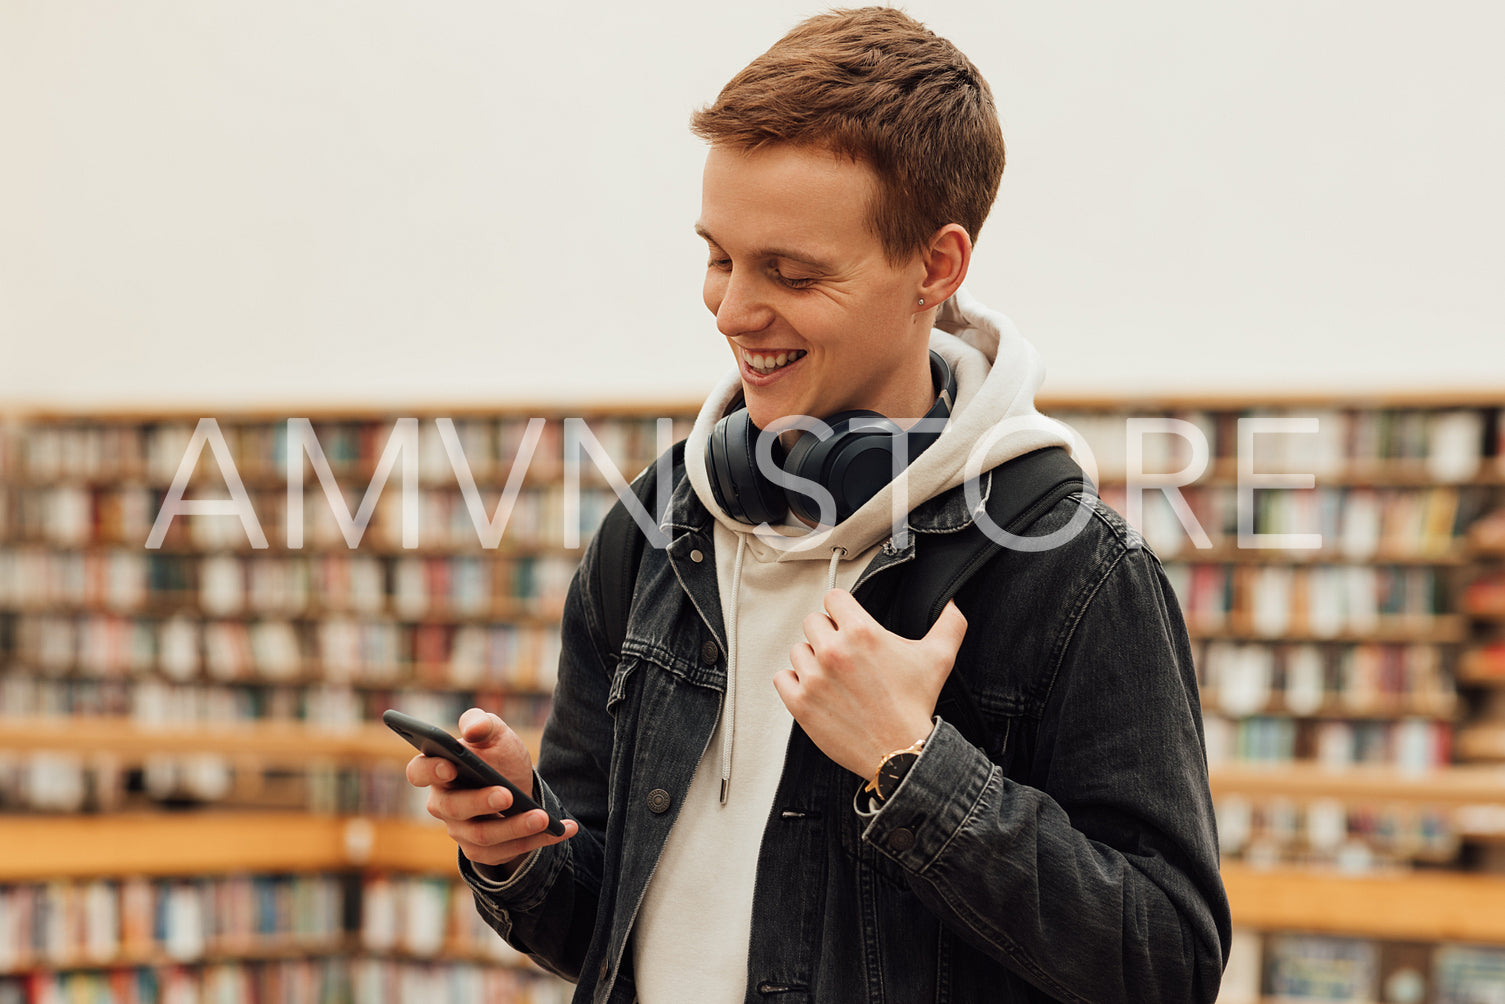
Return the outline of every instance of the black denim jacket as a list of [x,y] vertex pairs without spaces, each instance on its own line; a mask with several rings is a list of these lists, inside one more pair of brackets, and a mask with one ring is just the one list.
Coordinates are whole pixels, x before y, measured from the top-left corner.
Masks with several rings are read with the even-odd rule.
[[[963,674],[987,734],[971,741],[943,718],[898,790],[873,816],[853,807],[862,780],[826,758],[795,724],[759,854],[745,1000],[779,1002],[1213,1002],[1231,941],[1229,911],[1221,881],[1196,682],[1184,622],[1157,560],[1119,516],[1095,500],[1066,499],[1034,524],[1033,535],[1063,528],[1081,503],[1092,506],[1092,519],[1067,544],[1040,552],[1003,551],[955,597],[969,624],[953,672]],[[460,857],[481,912],[503,937],[546,967],[578,982],[576,1002],[634,1001],[630,934],[648,882],[715,726],[727,679],[710,514],[682,477],[672,498],[669,548],[646,548],[619,663],[604,648],[596,547],[589,547],[567,597],[558,685],[535,780],[543,805],[579,820],[578,836],[541,851],[505,884],[491,883]],[[911,512],[907,547],[883,546],[853,591],[872,611],[887,609],[896,573],[927,534],[954,532],[973,519],[960,487]]]

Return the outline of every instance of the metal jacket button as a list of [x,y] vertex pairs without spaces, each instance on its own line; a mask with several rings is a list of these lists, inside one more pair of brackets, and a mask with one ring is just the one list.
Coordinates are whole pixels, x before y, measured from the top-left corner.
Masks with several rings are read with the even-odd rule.
[[700,652],[701,661],[707,665],[712,665],[716,663],[719,657],[720,653],[718,644],[713,639],[707,639],[702,644]]
[[669,808],[671,801],[671,797],[665,789],[657,788],[651,791],[647,797],[647,806],[654,814],[661,814]]
[[694,549],[690,551],[689,556],[692,562],[697,563],[701,563],[704,557],[703,552],[698,549]]
[[909,828],[898,828],[890,834],[886,842],[889,849],[896,853],[903,853],[913,848],[916,842],[915,833]]

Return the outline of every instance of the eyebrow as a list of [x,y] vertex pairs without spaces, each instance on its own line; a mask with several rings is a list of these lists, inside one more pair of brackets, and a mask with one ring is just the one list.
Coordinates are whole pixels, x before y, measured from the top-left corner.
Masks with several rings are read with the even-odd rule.
[[[765,247],[753,251],[752,256],[758,258],[783,258],[799,262],[829,273],[833,268],[829,262],[805,253],[774,247]],[[703,225],[697,222],[694,227],[696,234],[709,243],[720,248],[719,243]]]

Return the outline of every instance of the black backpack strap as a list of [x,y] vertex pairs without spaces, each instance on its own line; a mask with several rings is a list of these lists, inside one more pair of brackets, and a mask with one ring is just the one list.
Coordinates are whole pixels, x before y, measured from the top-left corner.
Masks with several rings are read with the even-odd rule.
[[[953,534],[919,534],[915,559],[906,571],[891,611],[889,629],[908,638],[922,638],[963,585],[1005,547],[975,522],[968,528]],[[1011,459],[993,471],[989,496],[985,510],[993,524],[1016,536],[1021,535],[1043,514],[1076,492],[1096,493],[1083,471],[1061,447],[1048,447]],[[937,713],[957,726],[970,741],[983,745],[986,733],[975,702],[960,674],[950,674],[937,703]]]
[[[918,541],[916,558],[904,572],[900,599],[891,607],[888,628],[906,637],[918,638],[927,633],[948,601],[1004,546],[975,524],[954,534],[923,535],[923,547]],[[1020,536],[1042,514],[1070,495],[1093,488],[1079,466],[1059,447],[1049,447],[1012,459],[993,471],[986,511],[994,524]],[[603,624],[610,653],[616,659],[622,647],[645,539],[623,503],[619,500],[609,511],[601,524],[598,566]],[[936,709],[974,743],[986,735],[976,705],[959,674],[949,676]],[[656,501],[657,463],[653,464],[633,483],[634,494],[650,512]],[[671,448],[675,480],[683,469],[684,440]]]
[[[604,632],[612,659],[618,658],[625,638],[626,626],[645,542],[643,534],[620,498],[609,510],[599,529],[600,545],[597,559]],[[635,496],[649,513],[655,512],[658,464],[655,460],[632,485]],[[685,439],[673,444],[670,453],[676,482],[684,467]]]
[[[918,535],[916,558],[904,574],[903,597],[894,608],[888,628],[907,638],[921,638],[928,632],[945,606],[975,572],[982,568],[1005,545],[991,536],[975,522],[969,528],[955,533]],[[1021,535],[1038,517],[1074,493],[1092,489],[1081,468],[1059,447],[1048,447],[1009,460],[993,471],[989,498],[985,510],[993,524],[1014,535]]]

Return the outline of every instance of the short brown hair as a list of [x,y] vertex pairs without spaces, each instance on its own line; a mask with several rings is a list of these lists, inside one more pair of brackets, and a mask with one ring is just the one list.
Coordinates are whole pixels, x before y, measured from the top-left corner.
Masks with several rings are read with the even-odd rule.
[[870,164],[879,178],[879,194],[871,212],[872,227],[895,265],[922,248],[936,230],[949,223],[960,223],[975,242],[996,196],[1004,165],[1004,142],[990,88],[972,63],[953,45],[901,11],[881,6],[850,10],[835,10],[806,19],[731,79],[713,103],[692,115],[691,132],[710,143],[749,150],[780,143],[821,148]]

